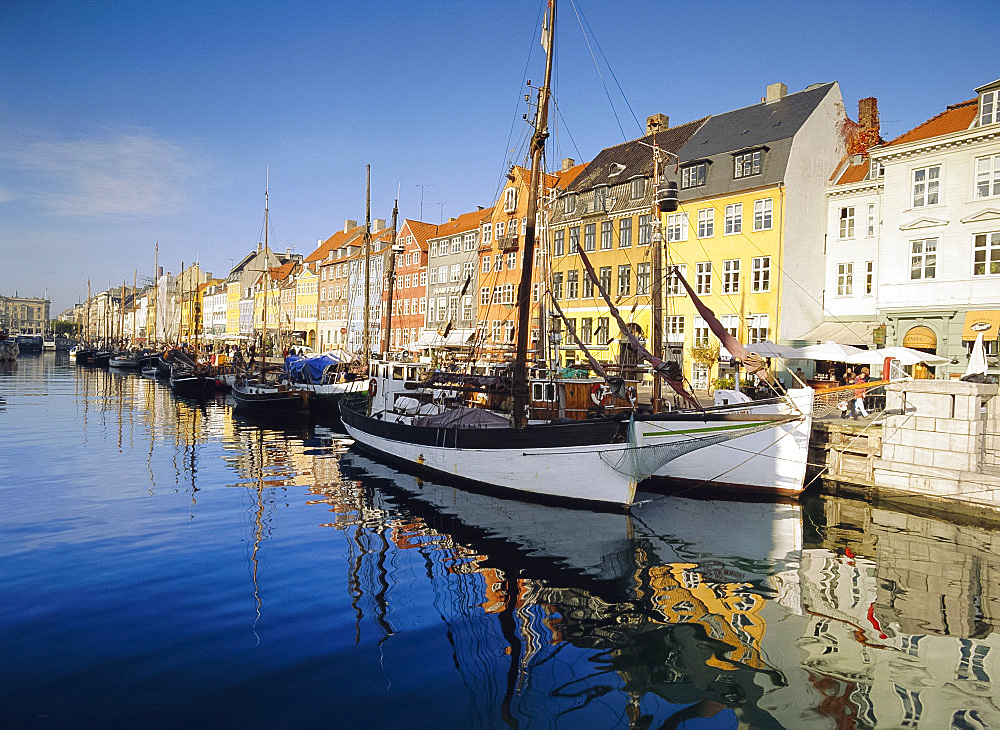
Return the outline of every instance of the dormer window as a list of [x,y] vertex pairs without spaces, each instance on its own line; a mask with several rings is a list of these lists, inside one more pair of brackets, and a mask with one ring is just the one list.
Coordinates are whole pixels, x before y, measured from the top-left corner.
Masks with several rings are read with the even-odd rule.
[[645,177],[635,177],[630,182],[630,187],[631,197],[633,200],[642,198],[645,194]]
[[997,122],[1000,122],[1000,109],[997,108],[1000,103],[1000,90],[994,90],[982,92],[979,99],[979,126],[983,126]]
[[576,193],[567,193],[563,198],[563,211],[565,214],[574,213],[576,206]]
[[626,169],[626,166],[620,163],[613,163],[609,169],[609,177],[614,177],[618,175]]
[[681,171],[681,187],[685,189],[704,186],[707,180],[707,171],[708,163],[705,161],[683,167]]
[[505,190],[504,203],[504,211],[508,213],[516,212],[517,206],[517,188],[513,187],[510,187]]
[[872,159],[870,163],[869,179],[873,180],[884,176],[884,165],[879,161]]
[[758,149],[753,151],[738,153],[734,156],[734,179],[760,174],[763,150]]
[[607,186],[600,186],[594,189],[594,211],[602,211],[606,210],[607,194]]

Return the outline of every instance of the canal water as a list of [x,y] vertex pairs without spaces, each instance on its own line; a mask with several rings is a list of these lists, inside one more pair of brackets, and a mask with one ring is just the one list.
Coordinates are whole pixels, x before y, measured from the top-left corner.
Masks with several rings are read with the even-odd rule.
[[331,425],[279,428],[239,419],[225,399],[201,404],[175,399],[165,385],[133,375],[76,367],[63,354],[44,353],[0,371],[0,725],[7,727],[120,727],[693,728],[1000,727],[1000,532],[818,495],[791,505],[660,497],[623,516],[541,507],[476,495],[398,472],[350,451],[350,441]]

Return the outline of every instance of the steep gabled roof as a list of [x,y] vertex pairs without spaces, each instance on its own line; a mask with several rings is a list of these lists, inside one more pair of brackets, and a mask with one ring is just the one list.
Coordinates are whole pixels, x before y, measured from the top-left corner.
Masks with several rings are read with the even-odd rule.
[[303,263],[309,263],[326,259],[330,251],[334,250],[352,241],[364,233],[365,229],[364,225],[359,225],[346,230],[340,230],[318,246],[318,248],[303,260]]
[[[566,188],[571,192],[581,192],[599,185],[610,185],[624,182],[636,176],[649,177],[653,174],[652,144],[655,135],[647,135],[640,138],[621,143],[604,149],[581,171],[573,175],[573,181]],[[705,122],[707,117],[656,132],[655,139],[657,145],[662,149],[676,154],[691,137]]]
[[869,173],[870,167],[869,159],[867,155],[863,156],[862,161],[858,163],[848,163],[849,158],[854,157],[853,155],[847,155],[839,163],[833,175],[837,175],[837,170],[842,170],[840,177],[833,183],[838,185],[854,183],[863,181]]
[[977,114],[978,108],[978,98],[948,106],[946,110],[889,142],[885,146],[892,146],[931,138],[950,133],[969,129]]
[[421,251],[427,250],[427,241],[437,235],[438,226],[434,224],[424,222],[410,219],[405,219],[404,224],[413,236]]
[[485,221],[491,218],[493,211],[493,207],[463,213],[453,220],[434,227],[436,230],[434,234],[428,237],[428,239],[441,238],[457,234],[475,230]]

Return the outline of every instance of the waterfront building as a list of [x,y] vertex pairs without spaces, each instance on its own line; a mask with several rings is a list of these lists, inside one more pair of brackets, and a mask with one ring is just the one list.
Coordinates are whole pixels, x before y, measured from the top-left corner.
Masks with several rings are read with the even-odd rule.
[[341,301],[341,287],[346,284],[346,267],[334,263],[349,254],[349,247],[359,245],[365,230],[364,226],[359,226],[356,220],[346,219],[343,228],[324,241],[318,242],[317,248],[302,261],[306,266],[315,266],[318,275],[316,299],[317,314],[315,327],[318,337],[318,350],[328,350],[341,348],[346,334],[346,297]]
[[[578,337],[597,360],[606,363],[620,362],[635,365],[639,357],[610,315],[607,305],[583,266],[578,251],[583,248],[599,280],[641,342],[650,335],[651,233],[653,191],[653,141],[665,152],[675,155],[705,120],[698,120],[670,128],[667,116],[659,114],[648,117],[645,136],[604,149],[579,174],[552,207],[549,227],[552,275],[551,290]],[[570,364],[584,358],[561,318],[551,317],[550,340],[556,348],[551,358],[558,364]],[[668,332],[669,342],[684,330]]]
[[180,342],[192,342],[201,335],[203,285],[213,278],[211,274],[200,269],[200,264],[196,262],[180,272],[176,280],[177,291],[175,295],[178,303],[177,310],[179,315],[178,328],[178,337]]
[[28,297],[21,297],[16,293],[12,296],[0,295],[0,331],[37,335],[45,334],[48,330],[51,302],[48,298]]
[[[775,341],[802,341],[822,320],[822,260],[826,207],[823,193],[830,173],[844,154],[842,131],[846,118],[838,83],[815,84],[790,95],[784,83],[772,83],[759,103],[708,118],[680,149],[679,208],[662,216],[667,265],[674,265],[732,334],[742,342]],[[705,351],[713,352],[718,343],[676,280],[667,282],[664,329],[671,341],[683,341],[685,355],[700,347],[701,358],[684,363],[684,372],[696,389],[704,389],[718,378],[732,379],[736,373],[730,355],[721,347],[715,363],[704,357]]]
[[824,322],[810,333],[813,340],[820,342],[831,341],[854,346],[873,347],[885,344],[883,328],[877,306],[879,257],[884,177],[882,165],[872,160],[871,149],[882,143],[876,98],[860,99],[857,124],[849,123],[846,153],[831,178],[833,182],[828,190],[825,281],[823,294]]
[[269,248],[265,254],[262,242],[258,243],[256,249],[249,252],[232,268],[226,280],[227,302],[226,329],[226,344],[247,344],[253,333],[253,308],[252,297],[248,295],[248,290],[266,268],[278,266],[281,262],[277,254]]
[[[479,281],[479,291],[476,297],[477,340],[481,357],[485,362],[504,362],[512,359],[516,340],[517,314],[515,299],[521,275],[523,234],[526,222],[530,170],[514,165],[507,176],[498,200],[491,210],[490,218],[481,224],[477,266]],[[553,197],[567,188],[584,168],[583,164],[576,165],[572,159],[566,158],[558,172],[542,174],[542,190],[535,222],[535,249],[531,295],[533,304],[540,302],[542,288],[548,276],[548,238],[545,232],[547,204]],[[529,335],[529,343],[536,343],[539,331],[537,316],[541,310],[535,305],[536,317]]]
[[202,297],[202,326],[203,340],[212,344],[224,342],[226,338],[227,294],[226,281],[222,279],[213,279],[204,285],[204,291]]
[[471,347],[476,331],[476,310],[480,276],[478,262],[484,223],[491,221],[494,209],[480,209],[450,219],[447,223],[434,227],[426,241],[427,268],[426,279],[422,278],[420,283],[426,291],[426,311],[422,301],[419,316],[421,332],[413,348],[438,354],[449,352],[454,355]]
[[305,263],[293,274],[292,280],[294,284],[294,309],[293,344],[303,344],[315,349],[317,342],[317,305],[319,277],[318,273],[319,267],[316,261]]
[[405,218],[396,239],[395,281],[393,286],[391,328],[389,350],[409,349],[415,352],[419,351],[425,323],[428,291],[429,239],[437,233],[439,226],[423,222]]
[[996,358],[1000,326],[1000,79],[975,89],[976,97],[950,106],[927,121],[891,141],[871,150],[871,164],[884,170],[876,300],[877,312],[886,325],[886,344],[902,345],[948,357],[953,363],[939,368],[938,377],[958,378],[964,374],[977,332],[983,332],[989,359]]

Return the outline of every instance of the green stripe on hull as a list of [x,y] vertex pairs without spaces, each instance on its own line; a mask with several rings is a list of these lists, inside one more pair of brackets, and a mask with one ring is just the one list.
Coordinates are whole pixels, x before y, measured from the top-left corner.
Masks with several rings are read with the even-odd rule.
[[[643,432],[643,437],[660,436],[666,436],[725,431],[751,428],[755,428],[766,424],[766,422],[752,422],[748,423],[742,423],[734,425],[730,425],[681,430],[665,431],[657,431]],[[773,425],[781,425],[779,422]]]

